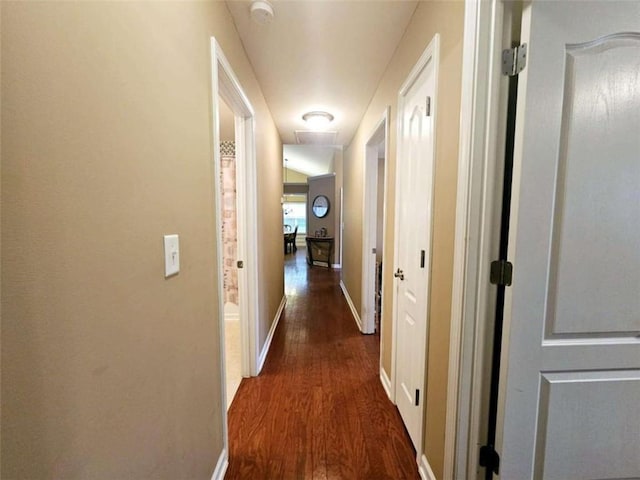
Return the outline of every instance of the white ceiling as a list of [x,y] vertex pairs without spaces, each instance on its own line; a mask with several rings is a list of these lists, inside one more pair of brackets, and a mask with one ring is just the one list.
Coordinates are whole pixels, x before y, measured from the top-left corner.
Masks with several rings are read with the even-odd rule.
[[387,1],[370,0],[348,1],[305,0],[291,1],[271,1],[276,15],[270,24],[261,25],[251,20],[249,12],[251,2],[247,0],[228,0],[227,4],[279,131],[284,144],[296,144],[295,130],[308,130],[301,117],[304,113],[314,110],[328,111],[336,117],[328,130],[338,130],[336,144],[348,145],[402,36],[418,2],[405,0]]
[[335,146],[303,145],[283,145],[283,165],[287,168],[291,169],[309,176],[315,176],[334,172],[335,160],[335,154],[343,147]]

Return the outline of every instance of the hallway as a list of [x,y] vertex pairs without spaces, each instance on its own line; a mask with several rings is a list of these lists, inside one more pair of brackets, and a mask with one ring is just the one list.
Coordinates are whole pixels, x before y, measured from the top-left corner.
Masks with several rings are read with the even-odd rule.
[[379,339],[377,335],[364,336],[359,333],[339,286],[339,272],[316,267],[311,269],[306,266],[304,249],[299,249],[296,255],[287,255],[285,268],[287,304],[274,338],[263,372],[259,377],[244,379],[229,412],[229,466],[225,478],[288,479],[317,478],[336,479],[369,478],[418,479],[414,451],[397,411],[388,399],[379,380]]

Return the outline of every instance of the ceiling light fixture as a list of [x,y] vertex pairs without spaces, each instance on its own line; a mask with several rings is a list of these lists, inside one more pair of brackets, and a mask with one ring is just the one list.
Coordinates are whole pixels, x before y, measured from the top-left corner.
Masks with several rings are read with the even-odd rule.
[[323,129],[328,127],[330,123],[334,120],[334,116],[327,112],[321,111],[314,111],[303,114],[302,118],[307,124],[310,128],[317,129]]
[[274,15],[274,11],[272,5],[266,0],[254,0],[250,7],[250,15],[253,20],[257,23],[263,25],[269,24],[273,19]]

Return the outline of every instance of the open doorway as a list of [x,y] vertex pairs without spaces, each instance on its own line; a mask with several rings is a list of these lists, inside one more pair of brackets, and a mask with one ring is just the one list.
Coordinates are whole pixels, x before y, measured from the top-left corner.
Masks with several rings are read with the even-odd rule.
[[[285,265],[297,255],[307,257],[303,253],[309,251],[307,247],[307,237],[323,237],[323,241],[329,241],[333,243],[330,262],[322,261],[323,265],[333,268],[340,268],[341,226],[341,204],[340,193],[342,185],[342,145],[286,144],[283,148],[283,222],[285,238]],[[324,196],[328,205],[326,216],[319,217],[313,214],[312,202],[318,194]],[[287,245],[287,236],[296,238]]]
[[[307,233],[307,193],[295,193],[293,194],[285,194],[283,204],[283,223],[285,239],[284,248],[285,262],[287,255],[295,255],[299,247],[304,246],[303,240]],[[299,242],[302,238],[303,242]]]
[[364,216],[363,243],[365,250],[363,257],[363,263],[362,322],[361,329],[363,333],[380,335],[381,327],[383,292],[382,293],[384,258],[384,237],[386,218],[386,162],[388,151],[388,121],[389,109],[387,108],[369,138],[366,144],[364,180]]
[[[307,181],[308,175],[299,168],[291,168],[286,149],[283,149],[284,162],[283,165],[283,198],[282,205],[283,215],[284,245],[285,263],[295,257],[299,248],[304,247],[304,239],[307,233],[307,200],[308,186]],[[294,167],[297,162],[293,161]]]
[[224,322],[225,334],[224,338],[226,387],[227,391],[227,410],[230,406],[242,379],[241,337],[240,320],[240,306],[237,264],[238,258],[237,188],[236,183],[237,179],[234,116],[229,106],[220,97],[219,108],[220,142],[220,196],[222,243],[222,260],[224,295]]
[[[223,422],[224,451],[220,465],[226,465],[228,456],[227,405],[231,403],[232,395],[228,395],[226,378],[227,374],[227,363],[232,362],[231,349],[226,344],[225,298],[230,299],[225,293],[225,241],[223,235],[224,201],[221,180],[223,160],[223,153],[233,153],[235,177],[235,222],[237,235],[235,240],[236,256],[227,255],[229,271],[235,271],[237,278],[237,297],[233,297],[237,306],[239,334],[240,366],[241,377],[257,375],[259,371],[259,360],[257,336],[258,288],[257,220],[255,139],[254,124],[254,111],[232,69],[216,40],[211,38],[212,75],[213,163],[212,172],[216,206],[214,222],[216,230],[216,248],[219,304],[220,374],[223,380],[220,405]],[[225,114],[225,103],[232,115],[234,146],[233,152],[224,151],[223,132],[221,119]],[[229,306],[228,313],[233,313],[233,306]]]

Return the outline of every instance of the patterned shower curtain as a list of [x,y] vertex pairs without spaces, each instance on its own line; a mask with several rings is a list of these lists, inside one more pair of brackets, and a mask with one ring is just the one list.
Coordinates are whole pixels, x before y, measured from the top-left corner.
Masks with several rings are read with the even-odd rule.
[[238,304],[238,281],[236,264],[237,256],[237,226],[236,203],[236,174],[235,151],[235,142],[229,141],[224,141],[220,143],[221,155],[221,172],[222,212],[223,267],[224,283],[224,302]]

